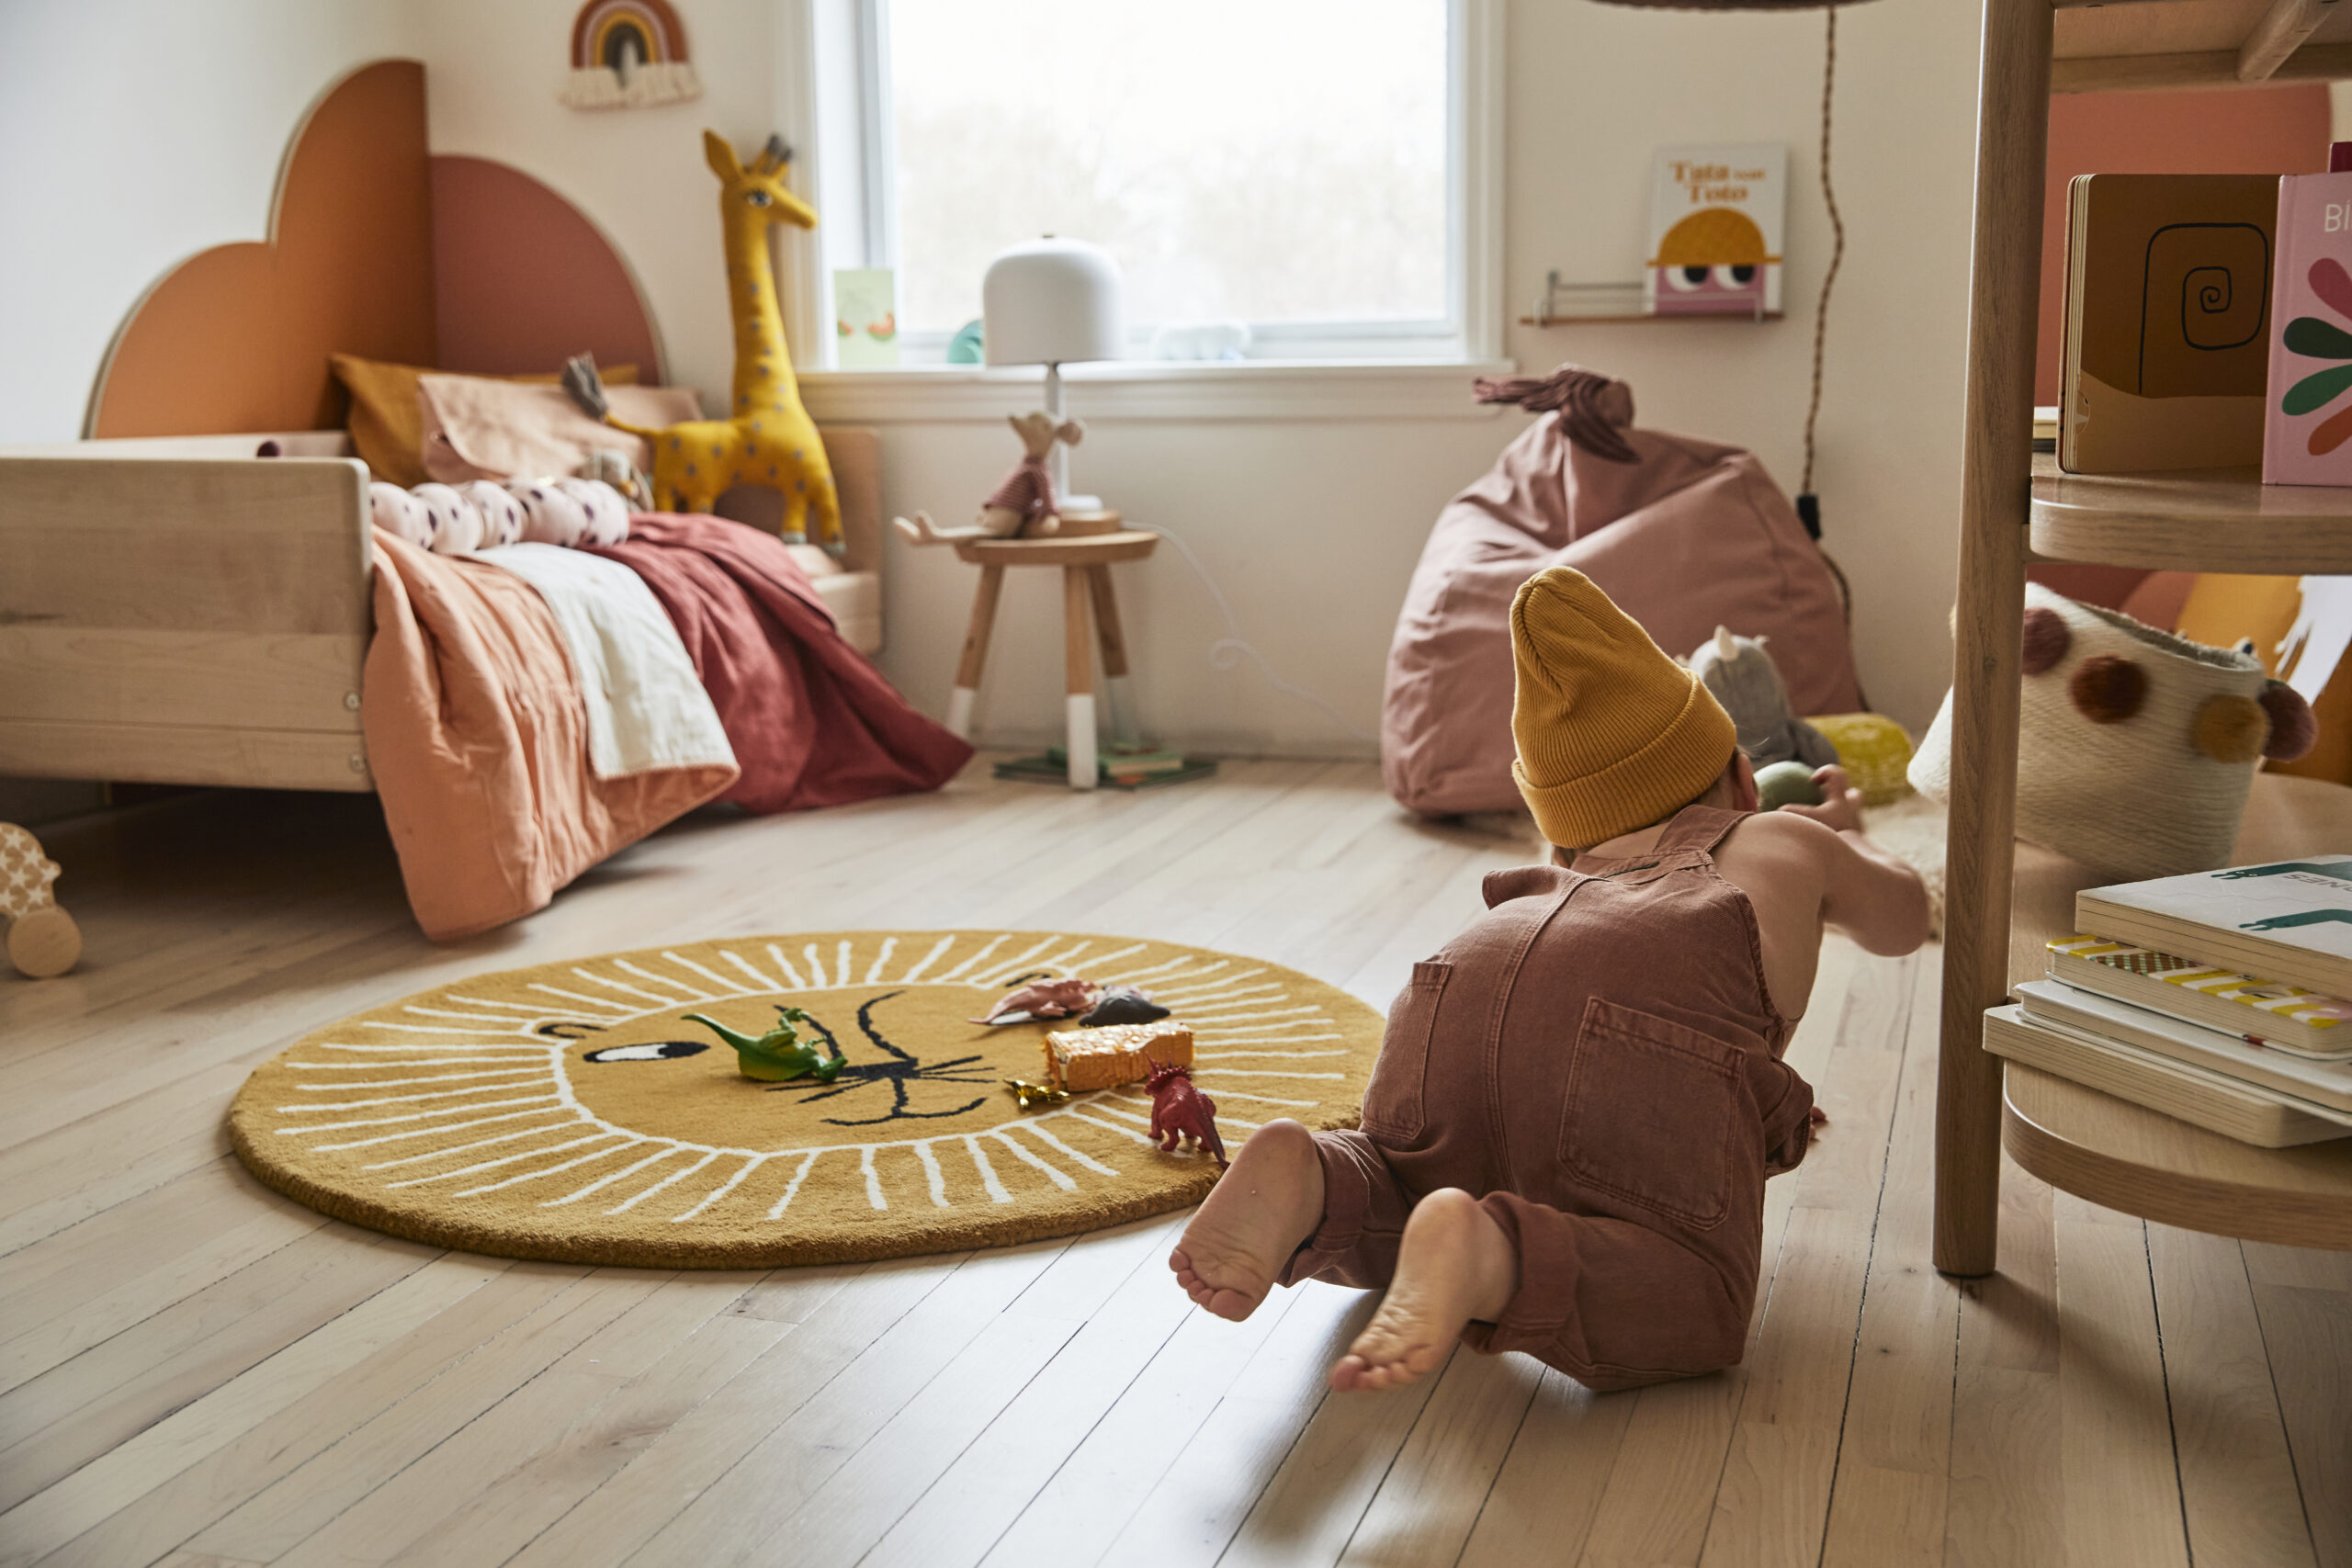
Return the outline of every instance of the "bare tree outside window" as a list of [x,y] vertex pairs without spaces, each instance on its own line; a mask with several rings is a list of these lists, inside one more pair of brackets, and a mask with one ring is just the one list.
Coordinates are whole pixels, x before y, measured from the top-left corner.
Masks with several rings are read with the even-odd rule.
[[1111,250],[1126,272],[1128,320],[1143,325],[1434,321],[1448,316],[1446,0],[1196,0],[1181,6],[1122,0],[889,0],[902,327],[947,332],[978,316],[985,265],[1006,246],[1046,233],[1090,240]]

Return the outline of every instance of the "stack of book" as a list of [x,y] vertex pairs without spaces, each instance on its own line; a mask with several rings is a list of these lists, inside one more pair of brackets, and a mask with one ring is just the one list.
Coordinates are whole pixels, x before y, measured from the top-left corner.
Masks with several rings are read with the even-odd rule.
[[2049,943],[2047,978],[2018,987],[2018,1002],[1988,1011],[1984,1043],[1994,1053],[2250,1144],[2275,1148],[2352,1136],[2352,855],[2330,855],[2092,889],[2076,895],[2078,934]]
[[[1187,781],[1214,774],[1217,766],[1214,760],[1189,757],[1178,750],[1148,742],[1113,741],[1098,750],[1098,778],[1101,784],[1129,790]],[[1052,783],[1068,782],[1068,749],[1057,746],[1039,755],[1007,760],[994,765],[996,777]]]

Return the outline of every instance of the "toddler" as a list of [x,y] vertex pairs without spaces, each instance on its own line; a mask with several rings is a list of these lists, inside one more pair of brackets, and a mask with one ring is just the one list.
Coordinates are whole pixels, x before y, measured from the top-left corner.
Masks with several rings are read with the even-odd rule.
[[1753,776],[1728,716],[1701,683],[1577,570],[1555,567],[1525,583],[1513,604],[1515,776],[1556,863],[1491,873],[1483,888],[1489,910],[1414,975],[1394,1004],[1357,1132],[1316,1133],[1285,1119],[1255,1133],[1186,1230],[1170,1264],[1194,1302],[1225,1318],[1246,1318],[1272,1284],[1318,1279],[1385,1292],[1381,1308],[1329,1374],[1338,1390],[1396,1388],[1430,1371],[1458,1337],[1481,1351],[1521,1350],[1600,1391],[1723,1369],[1740,1359],[1758,1278],[1763,1182],[1803,1160],[1814,1123],[1812,1089],[1781,1058],[1813,985],[1825,925],[1878,954],[1905,954],[1927,939],[1929,913],[1919,878],[1862,836],[1858,795],[1836,766],[1817,772],[1826,804],[1758,815]]

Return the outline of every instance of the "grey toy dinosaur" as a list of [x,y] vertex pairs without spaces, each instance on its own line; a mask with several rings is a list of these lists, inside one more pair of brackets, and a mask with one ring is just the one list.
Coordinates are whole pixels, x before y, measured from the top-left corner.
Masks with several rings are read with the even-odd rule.
[[1740,747],[1757,769],[1778,761],[1798,761],[1814,769],[1838,761],[1838,752],[1826,737],[1792,713],[1787,690],[1760,637],[1737,637],[1720,625],[1712,638],[1684,660],[1734,720]]

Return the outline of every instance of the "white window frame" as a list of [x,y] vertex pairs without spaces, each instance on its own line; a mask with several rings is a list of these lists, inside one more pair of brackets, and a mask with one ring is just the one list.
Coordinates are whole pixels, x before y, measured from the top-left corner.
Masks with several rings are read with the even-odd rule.
[[[887,92],[874,90],[888,79],[887,0],[778,0],[777,100],[791,122],[782,129],[799,154],[794,181],[823,215],[815,234],[786,231],[779,257],[796,361],[801,370],[856,380],[974,372],[974,367],[944,365],[945,332],[901,333],[906,363],[895,370],[837,371],[831,279],[835,269],[896,265],[896,216],[891,183],[895,166]],[[1504,0],[1448,0],[1448,315],[1433,321],[1254,324],[1250,358],[1244,364],[1148,360],[1149,327],[1132,329],[1129,359],[1072,370],[1073,377],[1091,380],[1148,380],[1185,372],[1242,373],[1260,367],[1296,371],[1359,367],[1496,367],[1504,354],[1503,256]]]

